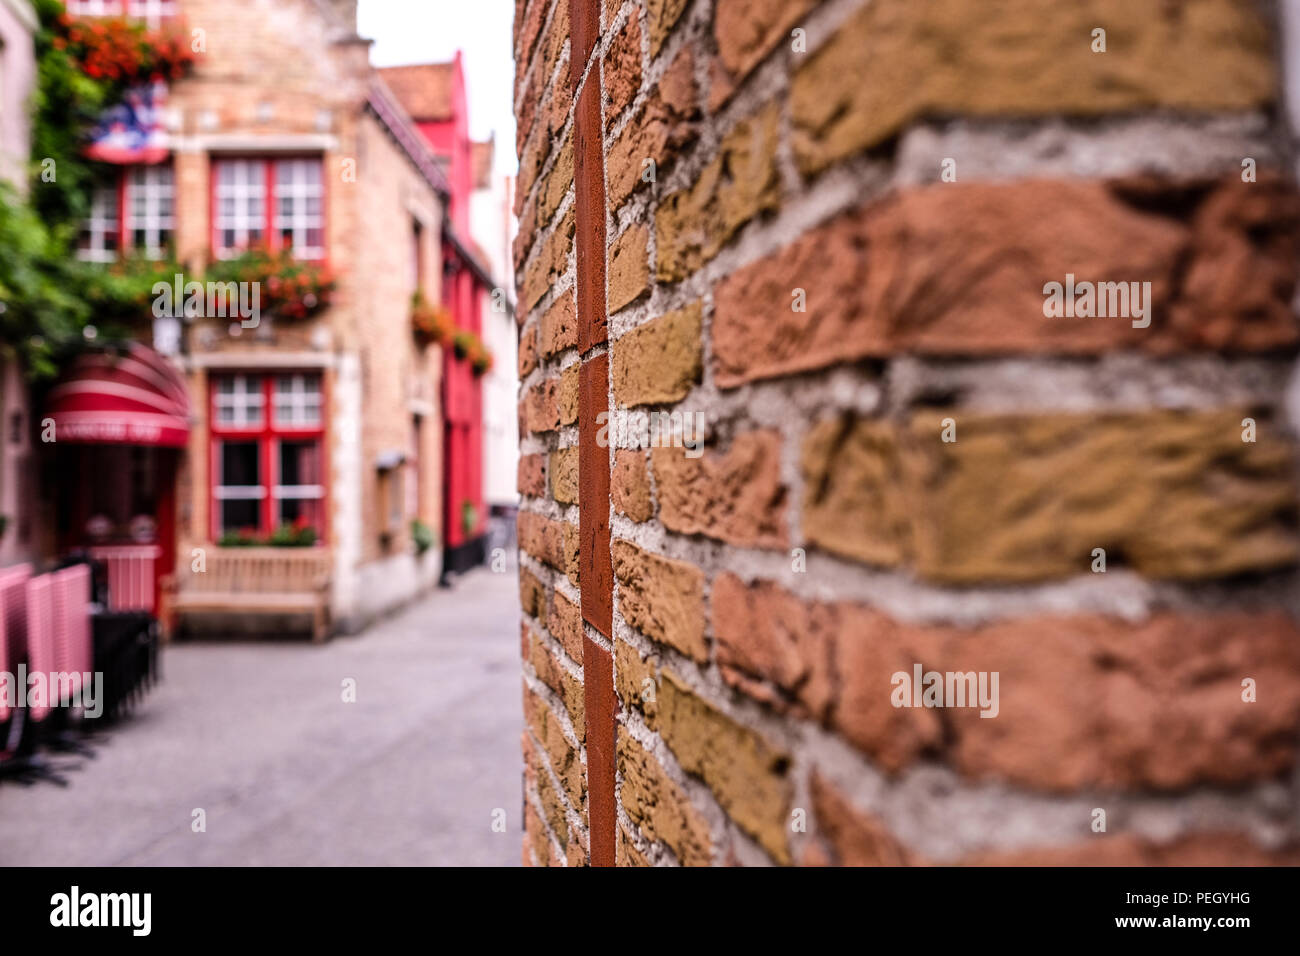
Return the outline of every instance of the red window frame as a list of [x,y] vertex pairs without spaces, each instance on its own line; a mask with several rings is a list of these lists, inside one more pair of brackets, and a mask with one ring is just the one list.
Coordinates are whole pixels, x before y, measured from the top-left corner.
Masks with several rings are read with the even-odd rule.
[[[290,153],[271,155],[230,153],[211,156],[209,166],[209,181],[210,259],[219,260],[227,249],[220,241],[220,229],[218,225],[218,203],[219,167],[226,162],[241,162],[261,164],[264,170],[261,179],[263,184],[262,237],[260,241],[274,251],[284,248],[275,226],[276,214],[276,168],[278,164],[305,160],[315,162],[320,170],[320,202],[321,256],[303,260],[328,266],[329,258],[329,194],[323,154],[315,153]],[[235,256],[247,246],[232,247]]]
[[[275,487],[279,484],[277,472],[279,465],[278,446],[281,441],[316,441],[319,447],[322,494],[319,500],[321,511],[316,544],[325,544],[328,538],[330,494],[327,435],[328,413],[325,374],[319,369],[274,369],[233,369],[210,373],[208,381],[209,433],[209,478],[210,528],[212,540],[217,541],[222,536],[221,501],[216,491],[221,484],[221,444],[226,441],[256,442],[258,450],[259,483],[265,494],[260,498],[258,535],[268,535],[277,528]],[[312,426],[289,426],[276,424],[274,411],[275,381],[281,375],[313,375],[319,383],[319,422]],[[221,423],[218,414],[218,383],[221,379],[238,375],[261,378],[262,410],[261,424],[253,426],[239,426]]]

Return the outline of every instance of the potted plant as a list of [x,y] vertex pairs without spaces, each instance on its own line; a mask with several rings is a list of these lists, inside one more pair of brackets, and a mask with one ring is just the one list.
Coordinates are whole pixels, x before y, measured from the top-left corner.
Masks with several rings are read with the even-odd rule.
[[436,342],[444,348],[451,343],[455,332],[454,323],[450,311],[446,306],[429,303],[420,291],[413,294],[411,318],[413,331],[423,346]]
[[417,556],[422,556],[436,544],[436,537],[429,525],[420,519],[416,518],[411,521],[410,526],[411,537]]

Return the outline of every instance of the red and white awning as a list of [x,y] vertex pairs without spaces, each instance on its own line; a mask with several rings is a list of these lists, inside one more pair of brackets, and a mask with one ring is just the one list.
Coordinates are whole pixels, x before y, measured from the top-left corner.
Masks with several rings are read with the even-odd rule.
[[183,377],[157,353],[137,343],[130,343],[124,353],[99,352],[83,354],[76,359],[49,394],[45,416],[54,420],[57,442],[183,447],[187,444],[189,432],[189,399]]

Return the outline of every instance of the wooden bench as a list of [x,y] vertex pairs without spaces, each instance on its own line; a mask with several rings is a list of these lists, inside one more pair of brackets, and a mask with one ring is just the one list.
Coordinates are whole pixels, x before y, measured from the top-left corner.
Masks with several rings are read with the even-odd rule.
[[[182,562],[177,574],[164,579],[162,619],[170,635],[178,618],[188,613],[275,614],[307,613],[311,615],[313,640],[318,643],[327,638],[331,557],[329,549],[322,547],[287,548],[269,547],[222,548],[210,546],[205,549],[202,572]],[[182,556],[192,553],[188,548],[179,552]]]

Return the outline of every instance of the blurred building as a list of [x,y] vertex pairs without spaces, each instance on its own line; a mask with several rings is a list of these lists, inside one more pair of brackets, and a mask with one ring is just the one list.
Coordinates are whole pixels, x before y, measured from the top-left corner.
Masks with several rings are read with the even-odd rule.
[[[490,339],[493,326],[512,319],[505,286],[498,284],[472,226],[473,195],[490,183],[491,143],[476,143],[470,138],[466,83],[460,51],[451,61],[384,68],[378,72],[413,119],[449,181],[447,250],[443,261],[444,301],[461,326]],[[446,490],[444,519],[447,570],[461,570],[483,561],[488,512],[484,492],[484,470],[491,463],[485,448],[485,393],[501,380],[501,372],[509,355],[495,351],[495,367],[487,374],[488,387],[463,364],[445,359],[443,392],[445,407]],[[500,237],[492,236],[488,244],[496,245]]]
[[[480,415],[474,370],[413,327],[413,298],[449,303],[458,326],[478,331],[475,289],[492,284],[469,242],[467,212],[458,208],[460,166],[448,166],[368,60],[369,42],[356,35],[356,0],[166,0],[129,4],[126,13],[185,28],[202,47],[192,74],[171,84],[163,108],[166,151],[160,162],[110,167],[82,236],[81,255],[107,262],[128,254],[162,258],[170,250],[201,280],[203,268],[259,244],[324,267],[338,280],[327,306],[302,317],[266,311],[255,324],[228,317],[156,318],[126,358],[83,359],[55,389],[58,549],[98,549],[134,559],[156,607],[164,579],[175,575],[182,610],[192,562],[224,563],[255,554],[295,589],[314,586],[303,578],[307,551],[327,570],[329,615],[336,629],[352,630],[437,582],[443,570],[442,541],[455,559],[483,528],[481,460],[472,441]],[[254,618],[246,601],[183,616],[242,628]],[[73,15],[121,14],[121,2],[71,3]],[[69,395],[94,395],[91,406]]]
[[475,187],[471,197],[471,230],[492,273],[503,285],[482,303],[483,339],[497,360],[483,380],[484,495],[492,512],[513,528],[517,504],[518,423],[517,410],[518,369],[518,330],[515,318],[513,268],[511,252],[517,221],[513,213],[515,176],[494,172],[495,140],[474,144]]
[[[23,372],[16,358],[0,350],[0,568],[32,557],[36,544],[31,509],[23,506],[35,493],[31,432],[30,398]],[[24,188],[24,169],[30,150],[30,125],[28,107],[35,80],[35,65],[32,38],[38,22],[27,0],[0,0],[0,179],[21,192]]]
[[1034,0],[679,3],[521,0],[515,23],[520,213],[517,268],[523,344],[537,338],[537,362],[522,378],[520,569],[523,614],[525,862],[537,864],[1290,864],[1300,861],[1297,427],[1283,403],[1299,352],[1300,203],[1283,77],[1300,93],[1300,6],[1224,0],[1169,4]]

